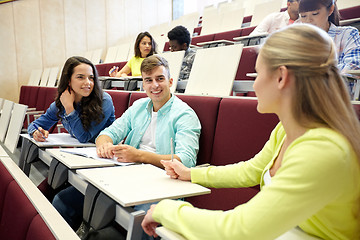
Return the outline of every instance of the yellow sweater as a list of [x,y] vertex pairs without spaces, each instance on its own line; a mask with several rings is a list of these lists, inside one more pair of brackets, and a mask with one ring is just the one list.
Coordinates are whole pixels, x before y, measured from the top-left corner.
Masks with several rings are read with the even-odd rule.
[[192,181],[208,187],[225,188],[233,188],[253,186],[260,183],[261,191],[247,203],[238,206],[234,209],[229,211],[213,211],[194,208],[191,204],[182,201],[166,200],[161,201],[155,209],[153,215],[154,219],[173,231],[179,232],[188,239],[274,239],[297,225],[307,233],[325,239],[360,239],[359,207],[360,203],[360,168],[354,152],[347,140],[341,135],[332,130],[324,128],[311,129],[292,143],[285,152],[281,166],[271,180],[271,184],[264,187],[263,175],[272,165],[279,152],[285,137],[285,131],[280,122],[272,133],[269,140],[260,153],[248,161],[221,167],[193,168],[191,172]]
[[141,72],[140,69],[142,62],[144,59],[145,58],[137,57],[134,56],[125,64],[130,67],[132,76],[141,76]]

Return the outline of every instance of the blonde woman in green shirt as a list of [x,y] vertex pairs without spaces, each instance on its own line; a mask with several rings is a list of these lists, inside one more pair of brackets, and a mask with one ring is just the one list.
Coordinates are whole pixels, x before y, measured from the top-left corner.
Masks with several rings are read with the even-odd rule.
[[186,202],[170,200],[164,200],[150,208],[142,223],[143,229],[150,235],[156,235],[155,229],[159,222],[167,228],[183,235],[188,239],[274,239],[297,226],[308,235],[324,239],[360,239],[359,207],[360,203],[360,145],[358,141],[360,134],[360,124],[352,107],[347,90],[336,66],[336,50],[327,33],[313,26],[303,24],[291,26],[270,36],[261,48],[256,65],[258,75],[253,86],[258,97],[258,111],[262,113],[276,113],[280,120],[263,149],[253,158],[245,162],[220,167],[196,168],[186,168],[179,162],[162,161],[169,176],[186,181],[190,181],[209,187],[224,188],[248,187],[260,184],[262,190],[247,203],[238,206],[230,211],[215,211],[199,209]]
[[141,32],[137,37],[134,46],[134,51],[135,55],[129,60],[123,68],[119,71],[119,67],[115,66],[114,67],[110,69],[109,74],[111,77],[125,77],[129,75],[131,73],[132,76],[141,76],[141,74],[140,67],[143,60],[147,57],[157,53],[156,50],[156,44],[153,38],[150,34],[149,32]]

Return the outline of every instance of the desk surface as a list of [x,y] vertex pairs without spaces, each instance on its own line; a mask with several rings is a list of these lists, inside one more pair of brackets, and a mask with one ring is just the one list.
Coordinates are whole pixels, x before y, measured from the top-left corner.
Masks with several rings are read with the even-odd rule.
[[170,178],[165,171],[152,165],[146,164],[136,165],[118,167],[114,167],[98,168],[77,170],[76,172],[82,177],[121,205],[125,207],[154,202],[164,199],[174,199],[211,193],[210,190],[197,184],[192,183]]
[[0,147],[0,157],[8,157],[8,155],[5,150],[1,145]]
[[133,76],[121,77],[117,77],[103,76],[99,76],[99,80],[103,81],[107,80],[118,81],[135,80],[142,81],[142,76]]
[[20,136],[29,140],[39,147],[86,147],[95,146],[95,144],[93,143],[80,143],[76,138],[72,137],[71,136],[70,134],[66,133],[60,133],[56,134],[49,134],[49,137],[48,137],[46,142],[38,142],[33,139],[29,134],[20,134]]
[[257,35],[249,36],[251,35],[238,37],[233,38],[234,41],[238,41],[246,39],[255,38],[260,38],[267,37],[268,35],[268,33],[265,33]]
[[213,44],[235,44],[235,42],[223,39],[219,40],[215,40],[213,41],[203,42],[197,43],[197,45],[201,46]]
[[115,164],[116,163],[102,161],[94,159],[76,155],[70,153],[62,152],[61,149],[46,149],[46,152],[50,154],[50,156],[54,157],[55,158],[66,166],[67,168],[72,169],[88,168],[101,167],[105,167],[114,166]]

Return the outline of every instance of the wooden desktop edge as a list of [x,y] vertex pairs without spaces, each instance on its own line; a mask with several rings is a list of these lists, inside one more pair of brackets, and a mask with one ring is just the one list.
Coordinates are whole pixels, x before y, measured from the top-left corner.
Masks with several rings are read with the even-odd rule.
[[201,46],[213,44],[220,44],[222,43],[235,44],[235,42],[229,40],[221,39],[222,40],[217,40],[205,42],[197,43],[197,45]]

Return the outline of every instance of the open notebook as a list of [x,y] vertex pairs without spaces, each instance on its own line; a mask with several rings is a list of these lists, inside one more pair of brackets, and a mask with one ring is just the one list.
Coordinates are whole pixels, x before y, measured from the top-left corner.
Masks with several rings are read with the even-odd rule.
[[111,159],[98,157],[97,153],[96,152],[96,147],[85,147],[83,148],[71,148],[61,149],[62,152],[70,153],[76,155],[85,157],[90,158],[101,161],[115,163],[116,165],[120,165],[123,166],[132,164],[134,163],[129,163],[119,162],[116,160],[116,156]]

